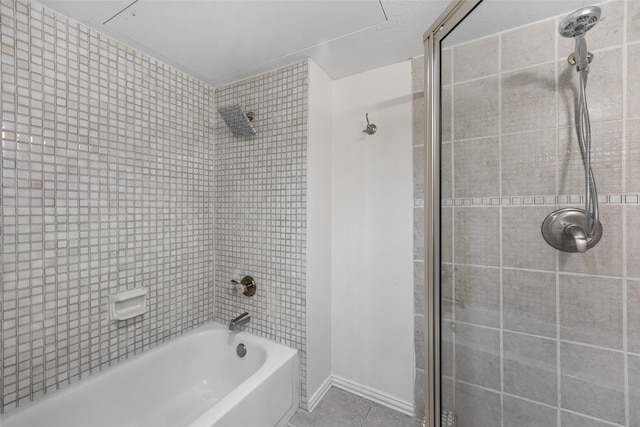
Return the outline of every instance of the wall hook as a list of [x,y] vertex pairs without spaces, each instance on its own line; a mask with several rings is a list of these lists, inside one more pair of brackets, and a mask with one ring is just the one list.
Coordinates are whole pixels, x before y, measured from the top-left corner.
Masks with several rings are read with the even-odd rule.
[[371,135],[375,134],[377,130],[377,128],[375,124],[370,124],[369,121],[368,117],[368,113],[366,113],[366,117],[367,125],[366,129],[361,132]]

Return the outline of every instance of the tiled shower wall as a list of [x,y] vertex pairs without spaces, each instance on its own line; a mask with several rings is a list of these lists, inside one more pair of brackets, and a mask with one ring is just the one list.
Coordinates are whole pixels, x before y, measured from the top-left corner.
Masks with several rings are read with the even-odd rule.
[[[255,137],[235,137],[219,116],[216,123],[215,174],[215,305],[216,319],[224,323],[246,311],[252,318],[245,330],[299,349],[301,380],[301,403],[306,407],[306,267],[307,141],[308,65],[306,61],[217,89],[216,94],[216,107],[238,104],[245,112],[252,111],[255,115],[253,125],[257,132]],[[233,278],[239,282],[244,275],[252,276],[257,281],[257,294],[252,297],[247,297],[235,291],[230,282]]]
[[424,268],[424,162],[425,116],[426,118],[424,91],[424,56],[412,59],[412,87],[413,99],[412,103],[413,119],[412,143],[413,147],[413,171],[414,227],[414,330],[415,366],[414,402],[415,406],[414,416],[419,419],[424,418],[425,390],[425,344],[424,335],[425,331]]
[[[640,194],[640,2],[616,1],[602,5],[604,19],[586,35],[590,51],[595,54],[587,87],[593,134],[593,167],[598,186],[604,235],[598,245],[584,254],[566,254],[547,246],[540,233],[540,225],[549,212],[568,205],[581,206],[583,171],[574,125],[577,73],[565,60],[573,50],[573,41],[558,37],[560,16],[443,51],[442,237],[443,295],[460,303],[455,306],[443,303],[443,407],[456,410],[460,426],[640,426]],[[419,183],[423,166],[416,161],[416,178]],[[416,262],[417,279],[422,280],[421,264]],[[422,158],[421,147],[415,147],[416,160]]]
[[[9,410],[141,351],[204,322],[212,315],[213,235],[212,195],[214,90],[207,85],[70,20],[24,0],[0,0],[2,133],[0,218],[1,260],[0,264],[2,329],[0,375],[1,409]],[[118,323],[108,321],[107,295],[142,286],[149,290],[149,311],[142,316]]]

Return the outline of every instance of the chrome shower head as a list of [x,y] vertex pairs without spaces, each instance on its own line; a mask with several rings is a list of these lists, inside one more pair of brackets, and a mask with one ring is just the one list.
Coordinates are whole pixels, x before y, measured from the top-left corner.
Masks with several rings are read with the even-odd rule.
[[567,38],[579,38],[584,36],[584,34],[596,25],[600,18],[601,10],[598,6],[590,6],[578,10],[570,14],[562,20],[558,28],[560,35]]
[[218,112],[232,132],[235,137],[244,137],[253,136],[257,133],[250,122],[252,121],[254,116],[252,112],[246,113],[243,111],[239,105],[231,105],[219,108]]
[[598,6],[590,6],[578,10],[570,14],[562,20],[558,28],[560,35],[567,38],[575,38],[575,50],[574,54],[576,69],[579,72],[585,72],[589,69],[590,55],[587,49],[587,45],[584,37],[585,33],[595,26],[600,18],[601,10]]

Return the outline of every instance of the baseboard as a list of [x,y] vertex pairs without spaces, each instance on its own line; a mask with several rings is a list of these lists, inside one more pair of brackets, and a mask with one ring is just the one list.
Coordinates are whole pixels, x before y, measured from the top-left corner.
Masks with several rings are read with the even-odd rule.
[[343,390],[371,401],[409,416],[413,417],[415,408],[413,404],[398,399],[385,393],[340,377],[333,376],[330,380],[329,388],[332,385]]
[[307,403],[307,411],[312,412],[333,384],[333,378],[330,376],[326,378],[326,379],[314,394],[309,399]]

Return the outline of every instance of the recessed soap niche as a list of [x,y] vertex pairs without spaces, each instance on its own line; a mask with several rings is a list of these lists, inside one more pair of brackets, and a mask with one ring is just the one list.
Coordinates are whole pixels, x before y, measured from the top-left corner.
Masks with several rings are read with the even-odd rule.
[[109,308],[110,320],[113,321],[126,320],[143,314],[147,312],[147,298],[148,292],[146,288],[138,288],[109,296]]

